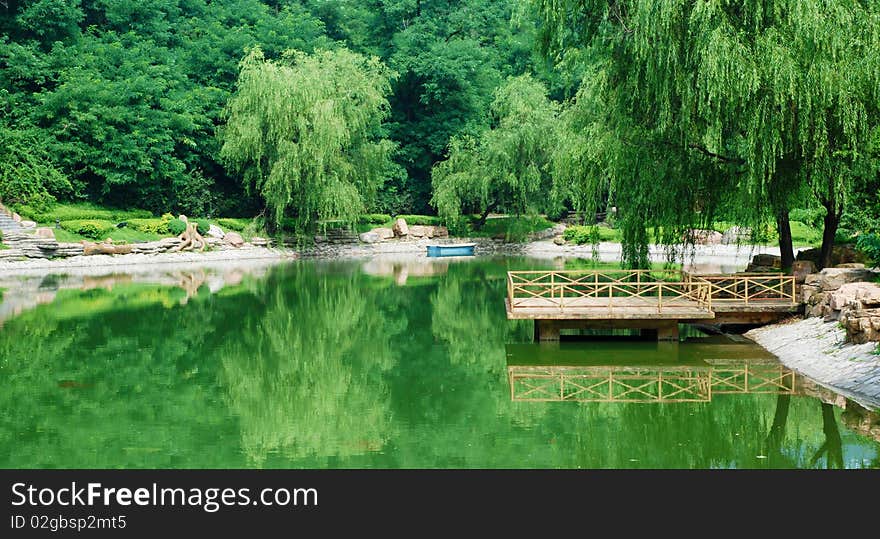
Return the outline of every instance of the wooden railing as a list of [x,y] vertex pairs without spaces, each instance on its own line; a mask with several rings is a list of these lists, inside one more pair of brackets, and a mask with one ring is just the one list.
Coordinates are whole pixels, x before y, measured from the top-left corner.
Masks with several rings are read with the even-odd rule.
[[512,309],[524,307],[531,308],[553,308],[563,310],[567,307],[613,307],[623,305],[630,307],[654,307],[660,312],[666,307],[671,307],[696,304],[700,309],[711,310],[711,285],[707,280],[689,273],[675,270],[664,271],[646,270],[573,270],[565,271],[550,270],[546,271],[508,271],[508,301]]
[[551,401],[661,403],[680,402],[709,402],[715,394],[795,394],[795,372],[779,364],[739,362],[709,366],[528,366],[508,366],[511,401]]
[[768,302],[788,302],[794,305],[797,301],[796,285],[794,276],[777,273],[759,274],[710,275],[698,275],[711,284],[711,291],[712,301],[716,303],[729,303],[734,302],[746,304]]
[[780,303],[796,305],[798,300],[794,276],[781,274],[763,274],[699,275],[676,270],[538,270],[536,271],[508,271],[508,301],[511,308],[550,308],[562,310],[573,307],[581,308],[594,307],[617,308],[653,306],[660,312],[666,307],[678,307],[689,305],[710,311],[713,304],[755,304]]

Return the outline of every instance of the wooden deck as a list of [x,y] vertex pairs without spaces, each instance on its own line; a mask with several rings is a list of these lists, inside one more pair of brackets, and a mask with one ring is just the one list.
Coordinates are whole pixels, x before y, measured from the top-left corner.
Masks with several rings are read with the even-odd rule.
[[508,319],[530,319],[536,321],[536,337],[544,330],[546,340],[557,340],[560,328],[612,327],[661,330],[665,338],[678,338],[674,324],[698,322],[754,324],[769,322],[800,309],[794,277],[778,274],[699,275],[681,271],[622,270],[577,270],[573,271],[508,271],[506,306]]

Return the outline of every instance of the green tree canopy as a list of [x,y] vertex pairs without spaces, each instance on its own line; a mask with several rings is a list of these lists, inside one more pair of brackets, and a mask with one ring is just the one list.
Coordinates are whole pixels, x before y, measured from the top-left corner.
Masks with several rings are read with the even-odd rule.
[[387,115],[390,72],[376,57],[368,58],[346,50],[318,51],[313,55],[292,51],[278,61],[267,60],[258,48],[251,51],[242,62],[237,93],[230,99],[227,109],[227,124],[221,135],[223,145],[219,154],[232,170],[243,175],[246,185],[260,193],[272,215],[275,224],[280,224],[290,210],[299,228],[306,227],[317,219],[340,218],[352,221],[364,211],[365,203],[381,184],[390,167],[392,143],[381,138],[381,122]]
[[[631,239],[643,243],[647,236],[632,230],[645,225],[677,225],[687,221],[704,220],[729,197],[695,198],[693,194],[721,191],[736,199],[734,217],[741,222],[776,219],[785,263],[792,260],[788,210],[804,193],[815,195],[828,210],[824,248],[829,249],[852,176],[864,172],[865,144],[872,125],[877,125],[880,79],[880,4],[855,0],[760,2],[694,2],[689,0],[629,1],[537,0],[538,12],[543,16],[543,45],[560,63],[580,65],[592,80],[585,83],[603,106],[593,109],[592,124],[602,130],[599,140],[608,142],[598,154],[607,164],[607,178],[593,177],[594,181],[610,181]],[[676,208],[676,212],[656,211],[655,207]]]
[[547,169],[552,153],[556,120],[558,115],[559,105],[549,99],[544,84],[527,75],[510,79],[496,91],[491,107],[493,126],[476,137],[467,136],[454,138],[450,145],[448,159],[435,166],[432,174],[434,191],[432,202],[442,216],[453,220],[468,211],[481,212],[483,222],[489,212],[498,209],[520,214],[531,209],[545,209],[550,185]]

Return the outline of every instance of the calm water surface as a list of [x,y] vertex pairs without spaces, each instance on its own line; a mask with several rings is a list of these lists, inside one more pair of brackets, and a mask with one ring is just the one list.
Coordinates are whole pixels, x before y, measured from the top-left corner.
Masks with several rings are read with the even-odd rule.
[[[407,263],[390,261],[298,262],[274,268],[263,275],[236,274],[213,280],[202,273],[177,275],[178,282],[148,282],[117,276],[55,291],[60,276],[43,280],[45,301],[4,319],[0,336],[0,468],[230,467],[339,468],[553,467],[576,468],[880,467],[879,442],[858,433],[859,413],[838,407],[844,400],[798,377],[787,390],[721,391],[707,372],[734,365],[766,365],[771,358],[757,346],[723,337],[692,336],[678,345],[610,338],[550,346],[532,345],[532,322],[507,322],[503,304],[506,270],[550,267],[548,262],[509,259]],[[606,402],[559,402],[559,372],[582,375],[562,395],[590,386],[575,396],[600,401],[609,375],[624,381]],[[660,374],[666,380],[666,402],[654,402]],[[511,377],[524,373],[549,376],[535,379]]]

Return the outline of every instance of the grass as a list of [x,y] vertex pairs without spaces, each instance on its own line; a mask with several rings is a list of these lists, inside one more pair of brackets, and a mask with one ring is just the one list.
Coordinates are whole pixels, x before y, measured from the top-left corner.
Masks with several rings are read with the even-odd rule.
[[[140,232],[130,228],[124,227],[110,231],[106,236],[112,239],[116,243],[126,242],[127,243],[134,243],[155,241],[164,237],[169,237],[156,234]],[[94,242],[95,240],[61,229],[53,229],[57,241],[61,242],[78,243],[83,240]],[[102,240],[107,238],[101,238]]]
[[473,225],[474,218],[469,225],[466,235],[474,237],[484,237],[503,238],[509,241],[522,241],[526,239],[528,235],[537,232],[553,227],[554,223],[541,216],[520,216],[516,217],[501,217],[488,219],[480,230],[474,230]]
[[[57,203],[47,210],[39,210],[23,205],[15,206],[15,211],[27,219],[33,220],[41,227],[52,228],[57,241],[62,242],[77,243],[83,241],[97,241],[85,236],[55,227],[57,221],[96,220],[106,220],[115,224],[125,221],[140,219],[159,219],[146,210],[123,210],[103,207],[88,203]],[[101,241],[109,237],[117,243],[135,243],[155,241],[165,237],[172,237],[173,233],[164,235],[136,230],[130,227],[111,229]],[[266,235],[260,231],[252,231],[252,218],[218,218],[209,220],[226,231],[238,231],[247,242],[253,235]],[[9,247],[0,244],[0,249]]]

